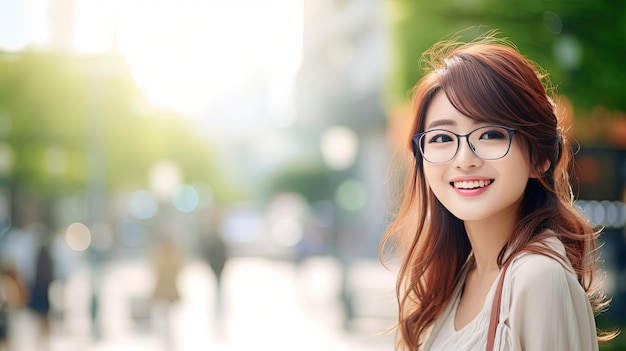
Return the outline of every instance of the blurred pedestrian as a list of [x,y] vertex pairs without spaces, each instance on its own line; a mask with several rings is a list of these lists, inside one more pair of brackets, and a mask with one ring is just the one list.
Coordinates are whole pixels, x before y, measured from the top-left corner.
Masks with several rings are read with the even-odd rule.
[[29,299],[29,295],[28,288],[14,265],[8,265],[0,274],[0,350],[12,350],[10,337],[11,335],[11,326],[15,317],[16,312],[20,311],[25,306]]
[[30,299],[27,307],[34,312],[37,323],[38,335],[38,342],[39,350],[44,350],[49,348],[50,329],[50,309],[49,288],[54,279],[54,264],[47,244],[42,243],[39,248],[37,253],[35,267],[35,279],[30,290]]
[[9,294],[10,284],[7,284],[6,278],[3,275],[0,279],[0,350],[9,350],[9,335],[10,321],[10,299]]
[[222,236],[221,228],[223,219],[221,213],[222,212],[216,212],[212,217],[206,235],[204,239],[203,252],[204,257],[208,263],[215,277],[215,308],[214,312],[216,322],[220,323],[223,310],[223,272],[229,257],[228,248]]
[[596,231],[582,213],[574,207],[568,172],[573,155],[547,85],[547,74],[519,53],[512,43],[499,39],[492,32],[472,42],[444,41],[433,46],[423,57],[431,66],[414,91],[414,120],[406,152],[411,162],[399,212],[384,238],[401,254],[402,263],[398,276],[399,327],[398,350],[553,350],[584,351],[599,350],[594,313],[607,306],[594,276],[597,272]]
[[173,308],[180,299],[178,284],[180,273],[185,264],[182,250],[172,236],[166,236],[158,244],[153,255],[153,266],[155,277],[155,284],[152,296],[152,303],[154,322],[158,332],[163,336],[166,346],[168,350],[173,350],[172,323],[172,316]]

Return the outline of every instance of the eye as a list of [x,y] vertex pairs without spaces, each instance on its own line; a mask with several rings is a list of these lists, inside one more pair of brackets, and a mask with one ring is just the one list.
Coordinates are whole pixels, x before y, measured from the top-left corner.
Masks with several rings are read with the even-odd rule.
[[453,140],[452,136],[449,134],[441,132],[432,132],[434,133],[429,133],[427,140],[428,143],[441,143],[452,142]]
[[499,128],[490,128],[483,131],[480,135],[480,139],[488,139],[486,140],[495,139],[506,139],[508,138],[508,134],[505,129]]

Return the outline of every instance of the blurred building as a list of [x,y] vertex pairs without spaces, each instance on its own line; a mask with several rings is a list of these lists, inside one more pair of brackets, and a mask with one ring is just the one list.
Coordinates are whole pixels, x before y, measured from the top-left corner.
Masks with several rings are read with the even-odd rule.
[[[297,120],[294,129],[309,150],[304,153],[317,154],[323,158],[320,144],[326,132],[334,127],[357,136],[350,143],[357,145],[353,160],[339,166],[327,165],[332,174],[335,197],[335,223],[340,234],[335,243],[354,250],[354,254],[375,255],[381,235],[384,231],[388,199],[385,181],[390,157],[386,136],[386,121],[383,94],[390,52],[383,0],[305,0],[303,11],[304,19],[302,64],[297,78],[296,97]],[[330,147],[326,146],[326,153],[342,153],[342,140],[337,140]],[[349,200],[341,206],[341,190]]]
[[591,223],[602,229],[600,239],[601,245],[600,250],[601,262],[608,273],[603,286],[612,300],[607,315],[614,320],[623,323],[626,319],[626,263],[626,150],[617,148],[584,146],[576,153],[576,163],[573,189],[577,197],[577,205],[589,219]]

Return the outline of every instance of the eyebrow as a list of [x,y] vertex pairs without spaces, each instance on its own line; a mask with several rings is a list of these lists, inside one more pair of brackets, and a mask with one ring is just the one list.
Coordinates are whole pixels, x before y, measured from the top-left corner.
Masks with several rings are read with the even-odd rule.
[[427,130],[437,127],[442,126],[455,126],[456,124],[456,122],[450,119],[438,119],[440,120],[436,120],[430,123],[426,129]]

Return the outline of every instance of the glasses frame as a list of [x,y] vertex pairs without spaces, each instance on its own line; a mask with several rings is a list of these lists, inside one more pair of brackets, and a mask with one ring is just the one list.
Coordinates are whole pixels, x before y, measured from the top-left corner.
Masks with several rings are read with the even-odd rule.
[[[446,129],[440,128],[431,129],[414,135],[412,139],[413,143],[413,151],[415,156],[417,157],[417,149],[424,160],[432,164],[441,164],[449,162],[455,158],[458,153],[461,142],[461,138],[465,138],[468,145],[473,154],[479,158],[485,160],[495,160],[503,158],[509,153],[512,141],[516,131],[515,129],[499,125],[485,125],[487,126],[482,126],[475,129],[466,134],[458,134]],[[502,156],[494,158],[486,158],[477,154],[474,146],[469,140],[470,135],[480,129],[488,128],[491,127],[501,128],[507,131],[509,137],[509,141],[506,152]],[[438,130],[443,131],[453,134],[457,137],[457,145],[454,154],[447,161],[435,162],[429,160],[425,157],[422,145],[422,140],[427,133]]]

